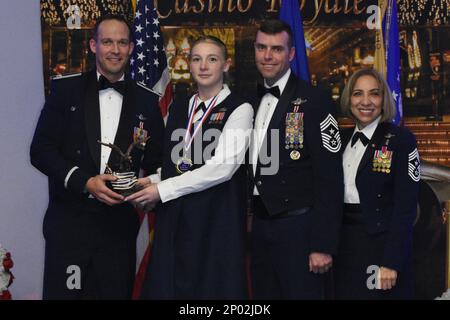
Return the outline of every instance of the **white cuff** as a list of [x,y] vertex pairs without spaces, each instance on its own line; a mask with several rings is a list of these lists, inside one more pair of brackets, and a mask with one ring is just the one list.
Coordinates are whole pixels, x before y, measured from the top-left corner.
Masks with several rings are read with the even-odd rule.
[[149,175],[148,178],[151,184],[152,183],[157,183],[161,182],[161,178],[159,174],[151,174],[153,175]]
[[168,201],[176,198],[177,197],[173,195],[171,191],[174,188],[170,180],[166,180],[159,182],[157,185],[157,187],[162,203],[164,203]]

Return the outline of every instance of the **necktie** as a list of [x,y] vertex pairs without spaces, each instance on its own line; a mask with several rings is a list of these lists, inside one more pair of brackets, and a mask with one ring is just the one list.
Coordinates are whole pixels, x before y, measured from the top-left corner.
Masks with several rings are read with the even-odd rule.
[[201,109],[202,113],[200,115],[204,113],[206,110],[206,106],[204,102],[202,102],[196,107],[195,112],[195,114],[199,113]]
[[99,79],[98,85],[98,89],[101,90],[111,88],[115,90],[121,94],[124,95],[125,89],[125,83],[124,81],[110,82],[107,78],[102,75],[101,75]]
[[204,102],[202,102],[196,106],[194,113],[193,124],[191,127],[190,134],[192,135],[194,131],[198,124],[198,122],[206,111],[206,106]]
[[367,146],[368,142],[369,144],[369,139],[361,132],[357,132],[353,135],[351,143],[351,146],[352,148],[357,141],[359,139],[364,146]]
[[259,97],[261,98],[266,94],[268,93],[273,95],[274,97],[279,98],[280,98],[280,90],[278,86],[276,86],[268,88],[263,85],[259,84],[258,85],[257,89]]

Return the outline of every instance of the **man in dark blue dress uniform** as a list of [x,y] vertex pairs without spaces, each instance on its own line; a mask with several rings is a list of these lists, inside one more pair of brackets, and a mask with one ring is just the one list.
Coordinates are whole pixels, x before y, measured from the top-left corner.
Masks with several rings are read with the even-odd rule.
[[338,126],[330,100],[309,84],[296,78],[289,65],[295,54],[295,49],[292,45],[292,35],[289,26],[278,20],[264,22],[257,34],[255,44],[255,58],[257,67],[264,79],[264,85],[259,87],[259,99],[256,103],[255,134],[250,150],[251,161],[250,172],[252,183],[254,212],[251,247],[253,295],[254,299],[323,299],[323,274],[330,269],[337,246],[343,196],[342,164],[340,151],[341,143]]
[[[131,297],[135,268],[135,243],[139,225],[137,216],[131,204],[123,202],[124,197],[108,188],[106,184],[116,178],[104,172],[107,165],[112,166],[120,162],[120,155],[109,148],[101,145],[97,141],[114,144],[124,151],[134,142],[138,146],[131,153],[133,171],[138,174],[140,167],[152,173],[160,164],[163,123],[159,110],[157,96],[134,82],[125,73],[129,57],[134,47],[128,23],[121,16],[106,16],[97,22],[94,38],[90,42],[90,48],[96,55],[96,69],[88,73],[62,77],[53,81],[51,93],[42,110],[31,147],[31,163],[49,178],[49,204],[44,220],[43,228],[46,244],[43,299],[126,299]],[[151,140],[145,143],[147,136]]]

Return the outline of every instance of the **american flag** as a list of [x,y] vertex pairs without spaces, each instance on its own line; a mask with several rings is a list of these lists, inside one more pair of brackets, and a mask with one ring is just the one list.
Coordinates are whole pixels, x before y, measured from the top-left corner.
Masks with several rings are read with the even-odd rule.
[[[157,12],[153,5],[153,0],[138,0],[133,4],[135,9],[135,17],[133,26],[133,30],[135,42],[135,48],[130,63],[132,78],[139,83],[155,93],[159,96],[159,105],[163,117],[166,118],[173,96],[172,88],[165,50]],[[153,235],[154,213],[146,214],[142,212],[138,212],[141,224],[140,230],[137,240],[137,263],[136,278],[133,293],[133,299],[137,299],[140,295],[143,281],[145,277],[148,261],[151,251],[151,246]]]
[[153,5],[153,0],[137,0],[133,30],[135,42],[135,48],[130,62],[132,78],[139,83],[156,93],[160,98],[160,106],[162,114],[165,117],[173,97],[172,88],[162,35],[159,24],[158,14],[156,9]]

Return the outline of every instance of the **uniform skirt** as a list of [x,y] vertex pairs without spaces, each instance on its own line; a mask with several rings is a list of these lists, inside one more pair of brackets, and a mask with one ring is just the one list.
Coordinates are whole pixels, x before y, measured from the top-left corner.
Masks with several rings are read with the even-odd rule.
[[334,275],[335,299],[356,300],[356,299],[371,300],[398,299],[413,299],[413,282],[411,253],[402,270],[397,270],[397,278],[396,285],[390,290],[381,290],[376,288],[376,273],[382,262],[384,249],[386,244],[387,232],[375,234],[369,234],[363,220],[363,214],[358,205],[351,204],[344,207],[344,215],[338,252],[334,264]]

